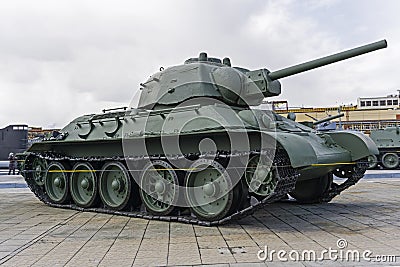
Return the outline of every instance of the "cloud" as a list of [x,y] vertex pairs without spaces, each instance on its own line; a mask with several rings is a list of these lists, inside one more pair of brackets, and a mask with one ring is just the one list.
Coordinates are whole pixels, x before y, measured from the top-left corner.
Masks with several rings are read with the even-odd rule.
[[395,92],[399,85],[397,79],[397,65],[400,60],[398,21],[394,19],[400,4],[396,1],[375,2],[371,1],[291,1],[236,0],[232,1],[188,1],[182,0],[160,1],[149,0],[138,3],[131,1],[53,1],[49,0],[27,1],[3,1],[0,5],[0,100],[0,126],[18,122],[47,127],[52,126],[61,127],[78,115],[98,112],[103,108],[128,105],[140,84],[161,67],[181,64],[187,58],[196,56],[202,51],[206,51],[210,56],[221,57],[229,56],[234,65],[252,69],[265,68],[275,70],[387,37],[390,45],[388,49],[295,76],[282,79],[283,93],[274,99],[287,99],[291,106],[318,106],[355,102],[357,96],[382,95]]

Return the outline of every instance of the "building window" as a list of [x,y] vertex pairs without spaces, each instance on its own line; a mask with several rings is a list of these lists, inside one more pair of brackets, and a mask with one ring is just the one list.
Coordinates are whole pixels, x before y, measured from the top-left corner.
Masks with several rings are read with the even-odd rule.
[[371,106],[371,101],[366,101],[366,106]]
[[361,101],[360,104],[361,107],[364,107],[365,105],[365,101]]
[[378,101],[372,101],[373,105],[374,106],[378,106]]
[[386,101],[384,100],[380,100],[380,106],[385,106],[386,105]]
[[24,126],[13,126],[13,130],[15,131],[20,130],[28,130],[28,127]]
[[396,99],[397,100],[393,100],[393,105],[398,105],[398,100]]
[[392,105],[392,100],[387,100],[387,105]]

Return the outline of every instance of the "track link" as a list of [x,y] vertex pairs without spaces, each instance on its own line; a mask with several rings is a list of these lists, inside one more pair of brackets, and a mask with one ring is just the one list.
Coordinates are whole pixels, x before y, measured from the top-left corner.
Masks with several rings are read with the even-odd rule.
[[[285,151],[278,149],[275,156],[273,165],[277,167],[279,176],[277,185],[273,193],[262,199],[252,197],[247,206],[217,221],[209,221],[201,220],[191,215],[187,215],[181,214],[165,216],[157,216],[149,213],[142,209],[138,210],[117,211],[108,209],[103,207],[83,208],[78,206],[73,203],[65,204],[58,204],[51,202],[43,187],[36,184],[32,175],[28,175],[33,171],[29,169],[22,171],[28,186],[38,199],[49,206],[80,211],[97,212],[109,214],[164,221],[171,221],[208,226],[222,225],[230,221],[240,219],[252,214],[257,210],[269,204],[277,201],[285,197],[288,193],[294,189],[297,179],[299,176],[297,170],[291,167],[289,159]],[[360,161],[354,166],[350,176],[347,180],[340,185],[333,183],[331,187],[320,199],[321,202],[329,202],[343,191],[356,184],[363,176],[368,166],[367,161]],[[90,163],[97,162],[117,161],[122,162],[128,160],[143,160],[143,158],[139,159],[130,157],[114,157],[110,158],[100,157],[71,157],[47,153],[43,154],[37,153],[31,153],[28,157],[37,157],[49,161],[89,162]],[[235,157],[243,156],[243,153],[233,154],[225,152],[220,152],[213,156],[216,160],[228,157],[232,158]],[[152,160],[167,160],[166,157],[157,155],[146,158]],[[248,154],[255,155],[262,153],[255,151]],[[196,157],[193,155],[186,155],[189,157]],[[200,155],[200,157],[207,157],[207,155]],[[183,156],[176,156],[177,159]]]
[[354,185],[359,182],[359,180],[363,177],[365,173],[368,168],[368,164],[369,164],[367,159],[362,159],[358,161],[357,161],[355,165],[354,165],[349,173],[346,181],[340,184],[332,183],[331,188],[320,198],[320,202],[330,202],[333,198],[337,196],[343,191]]

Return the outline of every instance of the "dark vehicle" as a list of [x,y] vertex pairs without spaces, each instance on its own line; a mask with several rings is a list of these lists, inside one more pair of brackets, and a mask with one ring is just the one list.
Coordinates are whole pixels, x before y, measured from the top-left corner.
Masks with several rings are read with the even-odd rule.
[[23,152],[27,149],[28,131],[28,126],[19,124],[17,125],[10,125],[0,130],[0,160],[4,161],[8,159],[9,153],[16,153]]
[[[178,221],[203,225],[215,225],[246,216],[264,205],[284,198],[289,194],[299,202],[307,203],[328,202],[344,190],[358,182],[368,166],[367,157],[379,152],[369,137],[357,132],[340,131],[320,132],[266,110],[256,109],[265,97],[278,96],[281,92],[281,85],[278,79],[316,68],[386,47],[388,43],[384,40],[273,72],[266,69],[250,70],[232,66],[229,59],[210,58],[204,52],[197,58],[190,58],[182,65],[161,69],[141,85],[141,95],[137,106],[128,108],[105,110],[100,114],[85,115],[75,119],[61,130],[59,135],[32,145],[25,155],[24,174],[26,182],[39,199],[51,206],[171,221]],[[333,174],[345,179],[340,185],[333,182]]]

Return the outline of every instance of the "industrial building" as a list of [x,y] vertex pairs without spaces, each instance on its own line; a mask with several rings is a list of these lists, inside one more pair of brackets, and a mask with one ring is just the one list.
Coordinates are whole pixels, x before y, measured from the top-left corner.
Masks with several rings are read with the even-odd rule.
[[7,160],[10,153],[17,153],[22,152],[27,149],[28,139],[28,125],[19,124],[17,125],[10,125],[0,130],[0,160]]
[[51,135],[53,131],[57,131],[60,129],[43,129],[40,127],[28,127],[28,125],[22,124],[17,124],[13,125],[10,125],[0,130],[0,161],[8,160],[9,153],[17,153],[25,151],[29,147],[34,143],[40,141],[47,136]]
[[332,120],[337,123],[337,126],[345,129],[362,131],[368,133],[374,129],[380,129],[392,126],[397,126],[400,121],[400,102],[399,95],[389,95],[385,97],[361,97],[357,99],[357,105],[339,106],[335,107],[299,108],[289,108],[287,101],[276,101],[264,103],[268,105],[277,113],[284,116],[291,112],[296,114],[296,121],[301,122],[313,122],[315,118],[317,120],[340,113],[344,113],[344,116],[340,118]]

